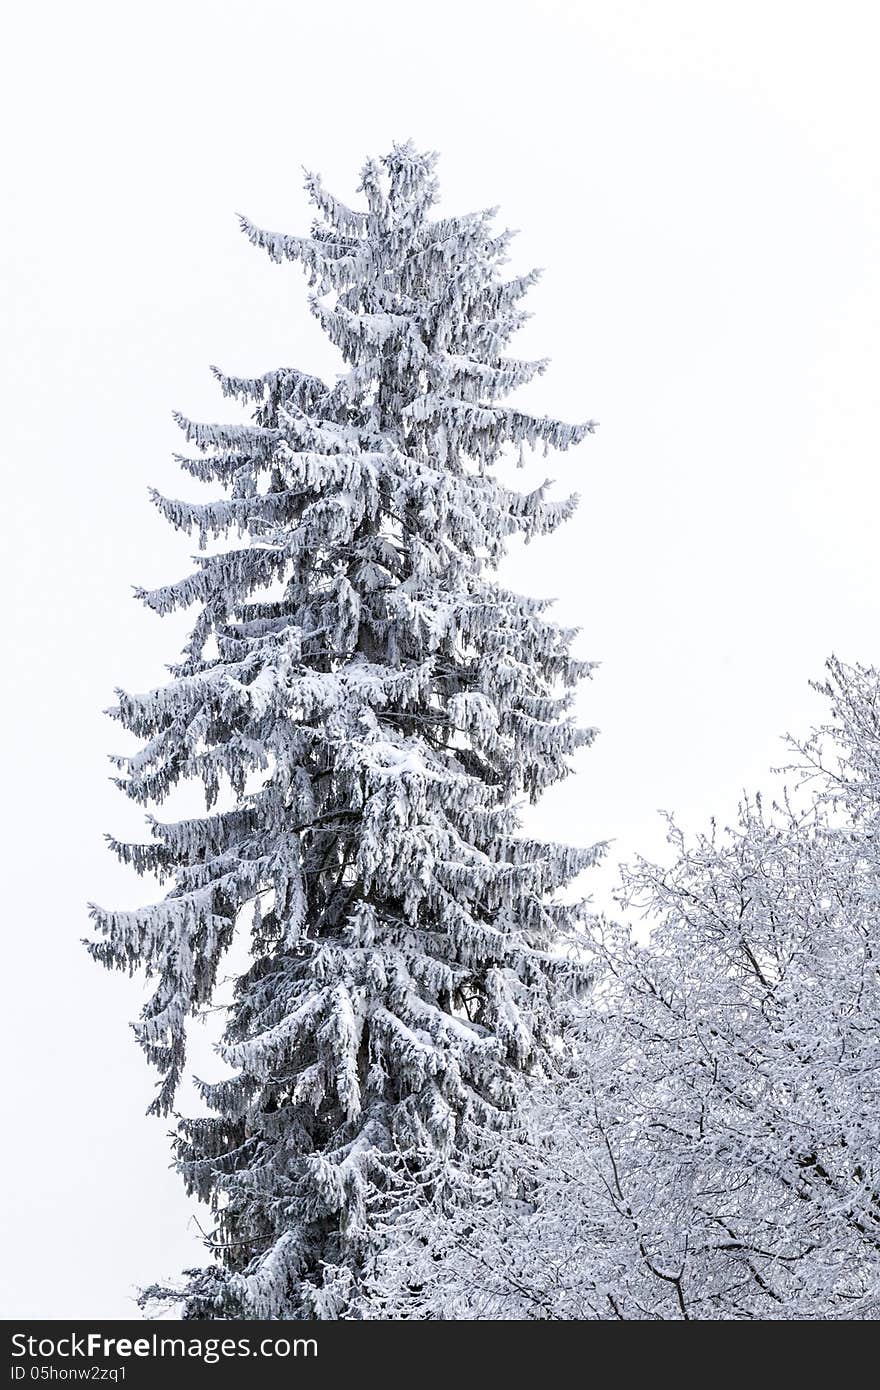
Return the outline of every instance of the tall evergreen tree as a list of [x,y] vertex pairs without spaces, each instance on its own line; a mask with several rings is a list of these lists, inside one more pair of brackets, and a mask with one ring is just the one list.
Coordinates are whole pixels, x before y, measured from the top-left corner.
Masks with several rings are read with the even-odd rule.
[[[556,1001],[579,968],[565,948],[579,916],[558,894],[599,852],[539,843],[521,834],[517,805],[567,774],[571,753],[593,736],[570,719],[573,686],[590,668],[570,655],[571,633],[546,617],[547,603],[513,594],[492,576],[510,538],[550,533],[576,505],[501,485],[491,466],[524,445],[567,449],[591,431],[497,403],[547,365],[503,355],[538,273],[501,278],[511,233],[493,233],[493,212],[433,218],[435,158],[404,144],[362,170],[363,210],[343,206],[311,175],[306,187],[319,214],[306,238],[261,231],[242,218],[245,235],[275,261],[299,261],[313,286],[310,307],[347,366],[333,386],[288,367],[246,380],[215,372],[224,395],[252,405],[252,424],[212,425],[176,418],[196,454],[179,460],[198,480],[223,485],[223,499],[200,504],[152,497],[171,524],[201,537],[195,573],[139,597],[159,615],[192,606],[198,614],[182,659],[166,686],[142,695],[120,692],[113,716],[144,743],[137,755],[117,759],[120,786],[139,804],[158,804],[184,779],[202,779],[207,814],[169,823],[150,817],[151,842],[112,845],[124,862],[171,885],[163,902],[129,912],[92,908],[100,936],[89,949],[108,968],[145,969],[157,984],[136,1028],[145,1053],[162,1075],[153,1110],[168,1113],[184,1069],[187,1021],[215,997],[220,962],[243,918],[252,916],[252,964],[237,982],[220,1051],[232,1078],[199,1087],[210,1117],[179,1120],[176,1157],[188,1190],[213,1204],[218,1262],[191,1275],[183,1295],[185,1317],[334,1317],[346,1312],[376,1238],[373,1205],[397,1156],[416,1174],[439,1155],[452,1175],[466,1160],[471,1133],[501,1121],[512,1103],[514,1075],[537,1072],[554,1035]],[[242,543],[205,548],[232,531]]]

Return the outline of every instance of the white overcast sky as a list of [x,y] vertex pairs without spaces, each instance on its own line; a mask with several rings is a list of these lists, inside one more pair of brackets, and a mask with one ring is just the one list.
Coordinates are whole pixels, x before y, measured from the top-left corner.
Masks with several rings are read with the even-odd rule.
[[[299,270],[273,265],[240,236],[234,213],[291,233],[308,229],[300,166],[320,170],[335,193],[352,200],[362,159],[408,137],[438,151],[445,209],[500,205],[502,221],[520,229],[512,270],[547,267],[516,350],[554,359],[526,403],[564,418],[600,420],[598,436],[548,465],[561,490],[579,490],[583,506],[565,531],[524,551],[510,566],[518,588],[559,595],[561,614],[583,628],[579,652],[603,662],[581,705],[602,736],[534,819],[543,832],[579,842],[614,838],[613,859],[664,850],[658,807],[678,809],[688,824],[725,816],[781,755],[780,733],[808,726],[822,711],[808,684],[828,655],[877,662],[879,194],[876,6],[868,3],[729,0],[528,0],[303,4],[288,0],[128,4],[18,4],[6,15],[0,84],[3,124],[3,441],[4,1008],[0,1315],[133,1317],[133,1288],[202,1260],[190,1204],[170,1168],[165,1123],[144,1118],[153,1083],[126,1023],[138,1010],[142,983],[103,974],[82,951],[88,899],[123,907],[147,900],[148,889],[106,853],[103,831],[138,837],[142,818],[109,783],[105,755],[120,744],[116,727],[102,715],[116,685],[139,690],[162,682],[185,628],[134,603],[131,585],[165,583],[186,573],[190,548],[147,503],[147,485],[181,496],[199,488],[173,467],[173,407],[202,420],[228,417],[207,364],[246,374],[286,364],[333,373],[338,365],[307,313]],[[595,896],[604,901],[611,870],[596,877]]]

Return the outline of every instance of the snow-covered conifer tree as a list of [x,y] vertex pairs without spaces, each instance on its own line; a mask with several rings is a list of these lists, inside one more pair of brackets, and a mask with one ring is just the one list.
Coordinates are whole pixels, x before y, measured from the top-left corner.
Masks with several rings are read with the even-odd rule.
[[145,970],[156,985],[136,1030],[146,1055],[162,1074],[154,1111],[169,1113],[184,1069],[187,1020],[214,999],[219,965],[237,930],[252,931],[251,967],[237,982],[220,1051],[232,1078],[199,1086],[210,1116],[179,1121],[177,1159],[188,1189],[214,1206],[218,1263],[191,1274],[182,1296],[185,1317],[334,1317],[346,1312],[376,1239],[373,1205],[396,1161],[417,1174],[442,1159],[450,1182],[468,1153],[469,1135],[505,1116],[517,1074],[537,1072],[554,1030],[555,1001],[579,968],[564,947],[578,916],[557,894],[598,852],[538,843],[520,834],[517,805],[566,774],[571,753],[592,736],[570,720],[571,689],[589,667],[569,654],[572,633],[549,620],[545,603],[513,594],[492,576],[509,539],[552,532],[575,503],[501,485],[491,466],[524,445],[568,449],[594,428],[527,414],[499,401],[546,366],[504,355],[536,273],[502,279],[510,233],[492,231],[493,212],[433,218],[435,158],[405,144],[362,170],[363,208],[344,207],[311,175],[306,186],[319,214],[307,238],[262,231],[242,218],[245,235],[276,262],[299,261],[313,290],[308,304],[346,364],[334,385],[289,367],[246,379],[215,372],[224,395],[252,407],[250,424],[200,424],[176,417],[194,453],[179,460],[190,475],[223,488],[220,499],[197,503],[153,497],[163,516],[201,542],[194,574],[139,597],[158,614],[191,607],[196,615],[190,639],[166,686],[140,695],[120,692],[114,717],[144,742],[137,755],[118,759],[121,786],[135,802],[154,806],[188,778],[204,783],[206,815],[168,822],[151,817],[149,844],[112,844],[124,862],[171,885],[163,902],[133,911],[92,910],[100,937],[89,949],[107,967]]

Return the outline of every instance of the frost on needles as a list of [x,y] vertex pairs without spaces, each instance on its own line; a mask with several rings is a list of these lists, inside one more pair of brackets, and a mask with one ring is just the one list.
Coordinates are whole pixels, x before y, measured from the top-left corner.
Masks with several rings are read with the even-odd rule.
[[567,774],[571,753],[593,737],[570,718],[573,688],[590,667],[569,655],[573,634],[547,617],[547,603],[513,594],[493,577],[509,538],[549,534],[576,504],[502,486],[492,465],[525,445],[567,450],[595,428],[530,415],[500,401],[546,366],[504,355],[537,274],[502,278],[511,233],[492,231],[494,211],[435,218],[435,158],[404,144],[363,168],[360,210],[342,205],[311,175],[306,188],[319,213],[307,238],[264,231],[241,219],[247,238],[275,261],[298,261],[309,276],[311,309],[347,367],[332,385],[291,367],[241,379],[214,370],[224,395],[251,407],[251,424],[200,424],[176,417],[190,447],[182,468],[223,495],[207,503],[152,498],[172,526],[198,535],[202,552],[187,578],[138,596],[158,614],[191,607],[195,626],[167,685],[142,695],[120,692],[113,716],[144,743],[135,756],[117,758],[120,785],[135,802],[154,807],[190,778],[204,784],[205,815],[171,822],[151,817],[148,844],[111,843],[123,862],[169,886],[163,901],[132,911],[92,910],[99,937],[89,950],[106,967],[145,971],[156,986],[135,1028],[146,1055],[162,1076],[153,1109],[168,1114],[185,1067],[186,1023],[214,999],[221,961],[236,931],[251,932],[251,965],[238,980],[219,1051],[232,1078],[198,1085],[210,1117],[179,1120],[175,1154],[188,1191],[213,1205],[215,1265],[190,1273],[180,1296],[185,1317],[289,1318],[352,1315],[360,1277],[378,1245],[392,1238],[381,1201],[401,1172],[427,1176],[438,1199],[479,1161],[479,1135],[510,1116],[516,1075],[539,1075],[556,1037],[559,1005],[578,983],[578,913],[559,893],[600,851],[535,842],[521,834],[518,806]]

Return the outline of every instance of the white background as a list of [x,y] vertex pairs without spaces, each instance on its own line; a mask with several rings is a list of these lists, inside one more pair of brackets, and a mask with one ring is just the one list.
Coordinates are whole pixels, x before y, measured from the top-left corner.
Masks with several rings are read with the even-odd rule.
[[[658,807],[677,808],[690,825],[731,814],[741,790],[782,757],[779,733],[808,726],[823,710],[808,686],[828,655],[876,661],[879,235],[878,98],[874,5],[695,0],[468,3],[192,3],[129,5],[20,3],[6,18],[3,49],[3,571],[3,1041],[0,1314],[49,1317],[134,1316],[134,1287],[203,1259],[188,1203],[169,1165],[166,1124],[143,1117],[153,1084],[129,1030],[143,987],[93,967],[82,948],[88,899],[122,907],[149,900],[149,889],[105,852],[103,831],[138,837],[142,818],[109,783],[105,753],[120,746],[117,728],[101,715],[117,684],[136,690],[161,683],[185,624],[156,618],[131,600],[130,585],[165,583],[187,572],[190,546],[148,506],[146,486],[192,497],[199,487],[174,468],[172,407],[204,420],[229,417],[206,366],[253,374],[285,363],[331,374],[339,367],[308,316],[298,269],[274,266],[239,234],[236,210],[272,229],[307,230],[302,164],[351,201],[363,159],[407,138],[439,151],[445,210],[500,205],[502,220],[521,229],[511,270],[547,267],[516,351],[555,359],[525,403],[570,419],[599,418],[600,434],[547,466],[562,488],[583,494],[577,520],[511,563],[518,587],[560,596],[560,613],[583,628],[579,652],[603,662],[581,705],[603,736],[536,818],[543,832],[579,842],[614,837],[613,858],[664,852]],[[607,902],[612,868],[595,876],[596,901]]]

